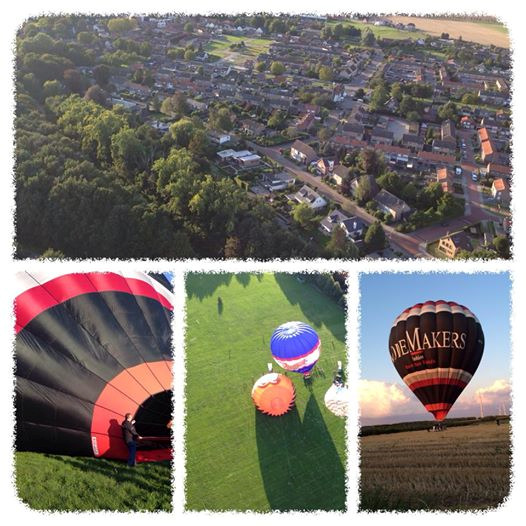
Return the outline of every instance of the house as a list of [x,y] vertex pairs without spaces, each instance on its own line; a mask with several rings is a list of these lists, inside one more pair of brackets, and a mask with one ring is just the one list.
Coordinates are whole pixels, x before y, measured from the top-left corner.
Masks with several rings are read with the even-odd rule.
[[303,132],[308,131],[314,125],[315,121],[315,117],[313,113],[307,112],[301,117],[300,117],[295,126],[295,127],[298,131]]
[[383,189],[378,192],[374,198],[374,200],[377,204],[380,210],[391,215],[395,221],[401,220],[409,214],[411,210],[409,206],[405,202],[386,190]]
[[269,191],[278,191],[283,190],[295,184],[295,177],[286,172],[281,172],[267,177],[263,184]]
[[487,164],[486,170],[486,174],[491,177],[496,177],[494,178],[502,177],[509,178],[511,175],[511,171],[510,166],[498,164],[493,162]]
[[454,155],[456,148],[456,143],[453,143],[449,140],[444,140],[434,139],[432,142],[432,151],[438,153],[446,155]]
[[339,210],[334,210],[327,215],[320,223],[320,229],[327,234],[331,234],[337,226],[341,227],[345,233],[347,238],[352,241],[355,242],[363,238],[366,225],[361,219],[355,216],[349,217]]
[[247,134],[255,137],[260,136],[265,134],[266,129],[265,125],[256,121],[252,119],[244,119],[241,124],[241,131]]
[[471,252],[473,249],[471,242],[468,235],[464,231],[460,231],[455,233],[448,235],[440,239],[438,246],[438,250],[451,259],[455,258],[458,254],[460,250],[465,250]]
[[296,140],[291,147],[290,154],[292,158],[299,162],[306,164],[312,162],[317,156],[315,150],[310,146],[300,140]]
[[450,155],[446,155],[436,152],[432,152],[422,151],[417,153],[417,159],[422,168],[435,169],[441,166],[453,166],[456,160],[454,156]]
[[449,168],[443,167],[437,169],[437,182],[441,184],[443,192],[454,193],[454,188],[453,184],[454,178],[453,172]]
[[331,234],[336,226],[341,225],[343,221],[344,221],[350,218],[342,212],[337,209],[330,212],[326,217],[322,219],[320,223],[320,227],[323,232],[327,234]]
[[493,161],[496,153],[496,148],[492,139],[486,127],[483,127],[478,130],[478,136],[480,144],[481,150],[481,155],[482,161],[487,162]]
[[379,144],[392,145],[394,136],[392,132],[379,128],[374,128],[371,132],[370,140],[371,144]]
[[463,129],[474,129],[475,125],[474,121],[473,120],[470,116],[466,115],[465,115],[460,119],[460,124]]
[[455,148],[456,144],[456,131],[454,122],[449,118],[442,123],[441,128],[441,137],[442,141],[451,143]]
[[494,180],[491,189],[491,193],[495,200],[501,204],[505,206],[509,206],[510,200],[510,193],[509,184],[506,179],[499,178]]
[[342,129],[345,133],[345,135],[353,139],[362,140],[364,132],[364,126],[360,124],[356,123],[350,123],[348,122],[343,125]]
[[208,132],[208,136],[212,143],[219,145],[229,142],[231,138],[230,134],[213,130]]
[[344,165],[340,164],[337,165],[333,167],[332,178],[335,183],[339,186],[341,186],[342,185],[344,180],[348,177],[349,173],[349,168]]
[[307,204],[311,208],[315,210],[322,208],[327,205],[327,201],[323,198],[316,192],[306,185],[304,185],[300,190],[288,197],[292,200],[294,200],[301,204]]
[[424,138],[418,135],[414,134],[403,134],[401,143],[405,146],[414,150],[422,150],[424,145]]
[[325,176],[329,174],[332,170],[334,165],[334,161],[330,161],[322,158],[321,157],[316,164],[317,169],[320,173],[320,174]]
[[237,157],[237,161],[241,167],[245,168],[259,165],[261,161],[261,157],[259,155],[255,154],[248,154],[250,155],[246,155],[239,157]]

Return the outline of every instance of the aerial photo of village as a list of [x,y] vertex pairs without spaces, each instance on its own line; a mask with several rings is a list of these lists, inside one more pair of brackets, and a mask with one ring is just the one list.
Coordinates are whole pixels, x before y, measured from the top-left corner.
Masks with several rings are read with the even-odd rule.
[[496,18],[477,16],[423,17],[367,15],[280,15],[266,13],[245,15],[96,16],[92,15],[43,16],[25,21],[16,36],[15,83],[15,163],[16,221],[15,257],[73,258],[84,257],[141,258],[438,258],[442,259],[509,258],[511,247],[510,181],[511,67],[508,31]]

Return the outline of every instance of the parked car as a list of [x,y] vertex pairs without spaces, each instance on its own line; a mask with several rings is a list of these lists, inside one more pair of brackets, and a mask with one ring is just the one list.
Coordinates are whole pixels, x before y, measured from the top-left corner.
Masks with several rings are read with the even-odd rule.
[[478,174],[476,172],[472,172],[472,180],[476,182],[477,180],[478,182]]
[[457,176],[461,176],[462,174],[462,168],[459,166],[455,166],[455,173]]

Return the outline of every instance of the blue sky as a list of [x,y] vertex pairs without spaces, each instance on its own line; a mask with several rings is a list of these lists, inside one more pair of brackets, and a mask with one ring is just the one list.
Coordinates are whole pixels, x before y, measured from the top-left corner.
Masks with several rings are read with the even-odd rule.
[[[398,376],[389,357],[387,343],[392,322],[404,309],[416,303],[440,299],[461,303],[473,311],[480,321],[485,335],[485,349],[481,363],[473,379],[457,402],[449,416],[462,416],[454,413],[473,411],[473,398],[478,389],[486,389],[497,381],[509,383],[510,367],[510,294],[511,282],[508,273],[453,274],[448,273],[383,273],[379,274],[362,274],[360,278],[361,308],[361,379],[369,381],[383,382],[383,387],[379,384],[373,384],[376,393],[381,388],[386,396],[407,394],[412,399],[413,395]],[[505,401],[489,391],[482,397],[489,413],[491,406]],[[400,414],[403,410],[392,403],[385,406]],[[405,410],[413,412],[417,406],[405,402]],[[391,384],[399,384],[403,390],[401,394],[396,387],[385,389]],[[362,414],[365,418],[365,408],[362,403]],[[423,409],[419,417],[426,416]]]

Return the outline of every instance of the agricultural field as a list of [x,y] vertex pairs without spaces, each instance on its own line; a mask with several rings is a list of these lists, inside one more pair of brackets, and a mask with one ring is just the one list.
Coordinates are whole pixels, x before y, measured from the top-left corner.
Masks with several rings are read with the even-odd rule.
[[[337,363],[345,357],[344,310],[312,285],[287,274],[190,274],[187,279],[186,344],[186,508],[190,510],[251,510],[263,512],[274,510],[345,510],[345,422],[328,411],[324,405],[324,394],[330,386]],[[305,383],[301,375],[288,373],[296,388],[296,406],[283,417],[270,417],[256,410],[250,397],[254,381],[267,372],[267,363],[272,362],[269,346],[270,335],[279,324],[292,320],[306,321],[318,332],[322,343],[322,353],[310,383]],[[274,372],[285,372],[274,363]]]
[[141,463],[134,468],[128,468],[125,462],[83,457],[73,457],[27,452],[18,452],[15,457],[16,485],[19,498],[32,509],[62,511],[91,511],[104,510],[125,512],[130,511],[170,511],[172,494],[171,489],[171,470],[169,462]]
[[510,427],[508,422],[498,425],[494,421],[452,428],[442,432],[414,431],[361,437],[361,509],[366,511],[389,510],[466,510],[494,508],[501,504],[509,494],[511,452]]
[[[217,60],[222,59],[237,64],[241,64],[247,60],[255,60],[259,54],[267,52],[272,41],[268,39],[262,39],[246,37],[241,37],[230,35],[226,35],[212,39],[204,48],[209,55],[211,60]],[[246,46],[231,49],[231,45],[239,45],[242,41]]]
[[472,20],[468,21],[418,17],[393,16],[388,17],[393,22],[406,24],[410,22],[414,23],[417,29],[432,36],[439,37],[443,33],[448,33],[450,37],[457,39],[460,35],[463,40],[470,41],[485,45],[494,45],[499,47],[508,48],[510,47],[509,35],[506,26],[497,22],[493,23],[485,21]]

